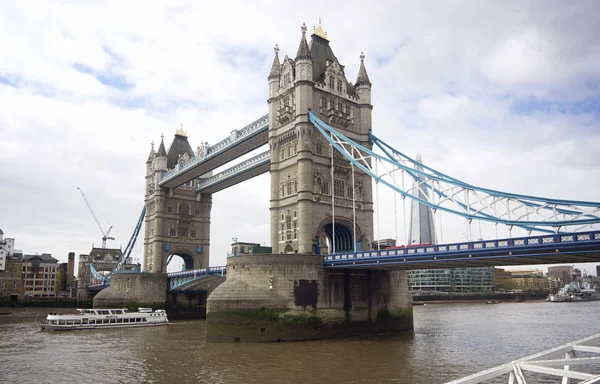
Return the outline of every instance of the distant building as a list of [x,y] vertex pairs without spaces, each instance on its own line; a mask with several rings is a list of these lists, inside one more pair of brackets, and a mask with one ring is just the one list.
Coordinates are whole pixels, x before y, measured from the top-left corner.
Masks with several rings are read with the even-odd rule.
[[[408,270],[409,289],[416,290],[445,291],[450,292],[489,292],[494,290],[494,267],[479,267],[473,268],[428,269]],[[411,206],[410,223],[408,245],[425,244],[436,244],[435,225],[431,208],[412,199]],[[429,193],[427,188],[413,188],[413,195],[421,200],[429,201]],[[421,162],[421,156],[417,155],[417,161]],[[421,166],[415,166],[415,169],[422,170]]]
[[549,266],[548,269],[548,277],[558,278],[565,284],[570,283],[573,279],[573,275],[574,271],[572,266]]
[[503,289],[505,289],[505,281],[511,279],[512,275],[510,271],[505,271],[504,269],[500,268],[494,268],[493,274],[494,286],[494,290],[497,291]]
[[71,251],[68,255],[68,262],[58,264],[58,268],[55,283],[55,291],[58,295],[56,296],[71,297],[75,295],[75,289],[74,265],[75,253]]
[[0,228],[0,271],[5,270],[7,258],[13,256],[14,246],[14,239],[10,238],[4,239],[4,232]]
[[537,275],[517,275],[508,280],[505,281],[505,287],[511,289],[525,290],[532,291],[550,291],[549,279],[545,277]]
[[57,293],[55,289],[57,269],[58,269],[58,260],[46,253],[39,255],[22,255],[22,278],[24,282],[24,292],[27,297],[55,297]]
[[262,246],[258,243],[241,242],[237,242],[232,243],[232,250],[229,256],[233,256],[249,254],[268,254],[272,253],[272,247]]
[[372,249],[376,250],[380,249],[384,249],[387,247],[391,247],[396,246],[396,240],[394,239],[383,239],[379,240],[373,241],[372,245]]

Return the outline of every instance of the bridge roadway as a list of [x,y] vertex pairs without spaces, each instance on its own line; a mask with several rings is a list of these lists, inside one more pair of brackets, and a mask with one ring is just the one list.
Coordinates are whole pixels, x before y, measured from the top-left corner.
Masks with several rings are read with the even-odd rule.
[[[600,262],[600,230],[591,232],[569,233],[502,239],[420,246],[358,252],[346,252],[323,256],[323,266],[327,269],[396,269],[403,270],[477,267],[530,265],[541,264],[564,264]],[[209,276],[226,276],[226,267],[220,266],[201,269],[167,273],[168,286],[171,291],[193,281]],[[90,291],[98,291],[110,285],[108,283],[88,286]]]
[[324,268],[363,269],[369,268],[380,269],[400,269],[404,270],[419,269],[433,269],[469,267],[550,264],[600,262],[600,230],[590,232],[564,233],[507,239],[477,241],[435,245],[431,245],[359,252],[338,253],[324,257]]
[[268,140],[268,114],[240,130],[235,130],[231,132],[230,136],[207,149],[206,153],[195,156],[180,164],[165,173],[159,183],[160,187],[169,188],[175,188],[189,181],[207,173],[266,144]]

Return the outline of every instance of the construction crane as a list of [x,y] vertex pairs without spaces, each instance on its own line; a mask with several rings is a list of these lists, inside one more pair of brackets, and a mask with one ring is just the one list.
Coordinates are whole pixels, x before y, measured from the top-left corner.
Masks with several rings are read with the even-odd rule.
[[86,196],[79,186],[77,187],[83,198],[93,217],[103,236],[102,237],[102,248],[106,248],[106,241],[109,240],[115,240],[115,238],[113,237],[109,237],[110,232],[112,229],[112,224],[109,228],[106,232],[105,232],[95,214]]

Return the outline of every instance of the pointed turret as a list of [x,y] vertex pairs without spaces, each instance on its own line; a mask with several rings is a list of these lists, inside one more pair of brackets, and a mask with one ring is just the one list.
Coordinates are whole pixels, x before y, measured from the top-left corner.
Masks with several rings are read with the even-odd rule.
[[159,146],[159,148],[156,154],[157,157],[165,157],[167,156],[164,144],[164,135],[162,135],[161,138],[161,142]]
[[146,163],[148,164],[152,163],[153,160],[156,155],[155,151],[154,150],[154,143],[152,140],[151,145],[151,150],[150,152]]
[[361,51],[360,60],[361,61],[360,68],[358,74],[356,84],[354,85],[359,86],[364,85],[369,87],[370,89],[372,85],[372,84],[369,79],[364,63],[365,56],[363,51],[362,53]]
[[305,23],[304,22],[301,28],[302,34],[302,35],[300,43],[295,60],[297,61],[301,59],[308,59],[312,61],[312,57],[311,56],[309,47],[306,38],[306,34],[307,28]]
[[360,59],[361,62],[357,78],[355,85],[355,91],[360,100],[360,104],[371,107],[371,87],[372,85],[370,81],[365,67],[364,62],[365,57],[364,52],[361,52]]
[[[164,144],[164,135],[161,135],[161,142],[159,146],[159,148],[154,158],[153,163],[153,169],[156,171],[166,171],[167,169],[167,156]],[[160,181],[160,179],[157,179],[156,182]]]
[[281,74],[281,66],[278,55],[279,49],[278,45],[276,44],[274,48],[275,54],[275,55],[271,69],[268,79],[269,80],[276,78],[279,78]]
[[304,22],[301,27],[302,35],[297,54],[294,65],[295,65],[295,79],[296,81],[313,83],[313,60],[309,46],[306,39],[306,34],[307,28]]

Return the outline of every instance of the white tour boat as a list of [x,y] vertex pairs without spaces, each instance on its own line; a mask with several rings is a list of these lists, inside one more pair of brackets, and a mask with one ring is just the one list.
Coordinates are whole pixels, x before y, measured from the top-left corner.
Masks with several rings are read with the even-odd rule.
[[93,329],[136,327],[168,325],[168,319],[165,310],[154,310],[151,308],[139,308],[137,312],[128,312],[127,309],[122,308],[120,309],[77,309],[78,314],[62,314],[52,313],[47,316],[46,320],[41,326],[41,330],[70,330]]

